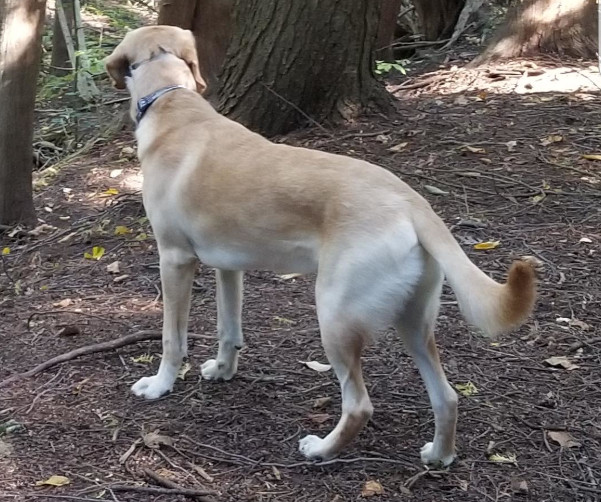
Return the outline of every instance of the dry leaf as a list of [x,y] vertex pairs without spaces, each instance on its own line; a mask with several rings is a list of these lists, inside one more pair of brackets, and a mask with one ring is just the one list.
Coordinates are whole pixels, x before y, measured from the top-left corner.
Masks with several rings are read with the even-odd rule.
[[144,444],[148,447],[154,449],[159,449],[161,445],[172,446],[173,444],[173,440],[170,436],[162,435],[155,431],[156,432],[150,432],[144,435],[143,438]]
[[54,307],[58,307],[65,308],[71,305],[72,303],[72,301],[69,297],[58,302],[53,304]]
[[443,196],[449,194],[449,192],[443,190],[435,186],[429,185],[424,185],[424,189],[430,193],[434,195],[439,195]]
[[272,466],[272,471],[274,475],[274,476],[279,482],[281,479],[281,474],[279,470],[274,466]]
[[590,238],[586,237],[582,237],[579,241],[579,243],[592,243],[592,240]]
[[185,362],[181,367],[179,371],[178,370],[177,378],[184,380],[186,375],[190,370],[191,369],[191,365],[189,362]]
[[327,364],[325,364],[315,361],[299,361],[300,363],[305,365],[309,368],[315,370],[313,371],[322,372],[328,371],[331,369],[331,365]]
[[120,225],[115,227],[114,235],[125,235],[131,233],[131,230],[126,226]]
[[326,396],[328,397],[324,397],[318,398],[316,399],[313,404],[313,408],[321,408],[325,406],[331,402],[332,401],[332,397]]
[[475,147],[468,145],[466,145],[461,148],[464,151],[468,151],[472,153],[481,154],[485,154],[486,152],[486,150],[484,148],[480,147]]
[[139,356],[130,358],[132,362],[137,363],[150,364],[154,360],[154,356],[149,354],[144,353],[146,354],[142,354]]
[[376,495],[381,495],[385,492],[383,488],[379,481],[373,480],[369,480],[365,482],[361,491],[361,497],[370,497]]
[[584,154],[583,153],[582,158],[588,160],[592,160],[601,161],[601,154]]
[[109,177],[111,178],[115,178],[121,175],[123,171],[123,169],[114,169],[110,171]]
[[454,385],[457,391],[464,396],[468,397],[470,396],[478,393],[478,388],[470,381],[466,382],[468,383],[462,384],[456,384]]
[[191,464],[191,466],[202,478],[210,483],[214,481],[214,478],[207,473],[203,468],[197,465],[193,464]]
[[477,250],[487,250],[494,249],[499,246],[500,242],[501,241],[488,241],[484,242],[481,242],[474,245],[473,248]]
[[579,366],[574,364],[565,356],[554,356],[544,360],[544,362],[550,366],[557,367],[561,367],[567,370],[573,370],[579,368]]
[[454,104],[459,105],[467,105],[469,101],[468,100],[465,96],[461,95],[462,96],[458,96],[454,101]]
[[4,247],[2,250],[1,255],[4,256],[5,256],[11,253],[11,249],[8,247]]
[[127,146],[126,146],[122,148],[121,152],[121,156],[128,158],[132,158],[135,156],[135,152],[134,148]]
[[48,485],[58,487],[70,484],[70,479],[64,476],[54,475],[43,481],[37,481],[36,486]]
[[51,225],[46,224],[42,224],[29,231],[28,234],[32,236],[38,236],[47,231],[57,230],[55,229],[58,228]]
[[406,148],[408,144],[408,142],[403,142],[389,148],[388,150],[392,152],[399,152]]
[[107,197],[108,196],[116,195],[120,192],[116,189],[114,188],[110,188],[101,193],[101,196]]
[[106,268],[107,272],[114,274],[116,274],[120,273],[120,263],[119,261],[115,261],[108,265],[107,266]]
[[511,453],[505,454],[500,454],[497,453],[493,454],[488,457],[490,461],[500,463],[508,463],[517,464],[517,457],[515,454]]
[[513,492],[518,493],[527,493],[529,492],[529,488],[527,483],[525,480],[515,479],[515,478],[511,480],[511,488]]
[[540,144],[543,146],[547,146],[551,144],[561,142],[563,141],[563,137],[560,135],[549,135],[549,136],[540,140]]
[[513,151],[517,145],[517,141],[513,140],[506,143],[505,144],[507,147],[508,151]]
[[331,417],[331,415],[326,413],[321,413],[323,414],[309,414],[308,417],[310,420],[318,424],[322,424],[329,420]]
[[118,276],[113,279],[113,282],[118,283],[123,281],[129,277],[129,275],[127,274],[122,275]]
[[575,440],[568,432],[558,431],[546,431],[549,438],[559,444],[563,448],[567,448],[580,447],[581,443]]

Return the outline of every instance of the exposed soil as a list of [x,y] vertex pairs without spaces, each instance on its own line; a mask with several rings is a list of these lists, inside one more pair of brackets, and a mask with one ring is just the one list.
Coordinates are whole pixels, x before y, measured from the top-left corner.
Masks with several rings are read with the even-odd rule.
[[[449,67],[403,84],[394,117],[371,117],[344,129],[311,129],[277,140],[363,158],[388,168],[429,199],[477,265],[500,281],[513,257],[533,254],[545,263],[536,315],[517,332],[491,342],[472,332],[460,316],[452,292],[446,287],[436,335],[449,382],[461,388],[457,462],[447,470],[425,470],[419,462],[419,448],[433,436],[433,416],[419,374],[394,333],[386,332],[365,352],[364,365],[368,388],[376,411],[369,425],[342,458],[325,464],[304,461],[297,450],[298,439],[308,433],[325,435],[339,417],[340,396],[333,373],[317,373],[297,361],[324,360],[315,314],[312,276],[287,279],[263,271],[246,275],[244,319],[246,342],[237,377],[229,383],[199,382],[199,365],[216,352],[213,271],[201,266],[195,285],[190,332],[205,336],[190,342],[190,369],[171,395],[154,402],[144,402],[129,393],[129,386],[158,367],[161,342],[154,340],[76,359],[0,388],[0,423],[14,420],[23,427],[0,436],[0,499],[23,501],[86,500],[149,501],[189,500],[183,495],[123,491],[123,487],[158,487],[142,473],[146,467],[186,488],[216,492],[206,497],[216,501],[343,501],[359,499],[366,480],[378,481],[384,492],[371,499],[429,501],[591,501],[601,499],[601,340],[598,327],[601,320],[600,244],[601,240],[601,163],[581,156],[601,153],[601,100],[592,79],[567,93],[529,88],[525,63],[494,67],[503,78],[495,80],[485,70],[451,71]],[[162,321],[157,251],[142,208],[137,164],[127,147],[134,147],[132,133],[125,131],[114,140],[99,142],[88,153],[72,158],[35,198],[41,225],[37,234],[6,231],[0,238],[0,248],[11,248],[2,258],[0,310],[0,380],[75,348],[143,331],[158,333]],[[152,430],[169,437],[168,444],[147,445],[140,439]],[[35,486],[52,475],[67,476],[71,484],[61,487]],[[484,241],[501,241],[495,249],[477,252],[472,245]],[[555,76],[557,61],[538,62],[535,67]],[[83,258],[95,245],[105,250],[100,260]],[[564,367],[545,363],[552,356],[565,356]],[[119,261],[118,273],[107,272],[107,265]],[[581,63],[571,73],[589,75]],[[495,453],[516,461],[495,462]],[[460,386],[472,382],[472,394]]]

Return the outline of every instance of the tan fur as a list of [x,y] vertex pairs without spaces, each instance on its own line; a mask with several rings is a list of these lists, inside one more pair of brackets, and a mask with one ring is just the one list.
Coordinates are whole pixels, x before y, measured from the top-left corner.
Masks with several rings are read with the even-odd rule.
[[[360,354],[366,340],[380,329],[394,325],[404,339],[421,372],[434,409],[436,428],[435,439],[421,450],[423,462],[448,464],[453,460],[457,398],[444,376],[431,330],[435,323],[444,272],[458,297],[459,304],[467,319],[487,334],[494,335],[520,325],[530,313],[536,298],[534,260],[514,262],[506,285],[496,283],[472,263],[426,200],[390,172],[364,161],[308,149],[275,144],[217,113],[196,91],[204,89],[191,32],[159,25],[130,31],[105,64],[117,88],[127,87],[132,96],[132,118],[137,100],[166,86],[185,86],[160,97],[147,112],[137,128],[138,152],[144,176],[144,202],[159,248],[164,298],[163,355],[157,375],[143,378],[132,387],[135,394],[153,399],[171,390],[186,350],[187,323],[194,266],[197,258],[217,269],[218,355],[202,364],[203,378],[230,380],[237,371],[238,351],[243,342],[241,324],[242,270],[266,268],[281,272],[318,272],[316,288],[317,310],[324,348],[341,384],[343,411],[341,421],[327,437],[307,436],[300,441],[301,452],[311,458],[330,458],[350,442],[373,413],[362,375]],[[137,67],[127,79],[128,66],[153,57]]]

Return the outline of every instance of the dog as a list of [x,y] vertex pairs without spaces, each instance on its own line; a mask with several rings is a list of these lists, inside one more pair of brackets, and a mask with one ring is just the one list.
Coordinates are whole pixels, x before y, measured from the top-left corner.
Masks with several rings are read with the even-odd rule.
[[506,284],[497,283],[473,264],[426,200],[389,171],[365,161],[309,149],[273,143],[216,112],[200,94],[207,87],[199,72],[193,33],[176,27],[154,26],[131,30],[106,60],[106,68],[115,88],[129,90],[143,179],[143,202],[158,245],[164,306],[162,339],[163,355],[157,375],[142,378],[131,388],[136,395],[153,400],[171,391],[187,349],[187,328],[193,279],[198,260],[217,270],[218,353],[200,367],[204,379],[230,380],[237,372],[239,350],[243,347],[241,320],[243,270],[266,269],[281,273],[316,273],[316,306],[323,347],[339,381],[342,395],[342,416],[333,430],[323,438],[312,435],[300,439],[300,452],[310,459],[329,459],[339,454],[358,434],[374,412],[362,377],[361,354],[368,340],[380,330],[394,326],[416,363],[427,390],[435,418],[435,437],[421,449],[421,460],[426,464],[447,466],[454,460],[458,396],[446,380],[433,334],[444,276],[449,280],[466,320],[491,337],[520,326],[532,312],[536,297],[536,259],[527,256],[512,263]]

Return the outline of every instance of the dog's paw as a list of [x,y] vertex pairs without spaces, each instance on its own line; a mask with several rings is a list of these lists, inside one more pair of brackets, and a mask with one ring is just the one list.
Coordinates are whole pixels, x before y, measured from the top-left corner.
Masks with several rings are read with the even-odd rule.
[[131,389],[136,396],[151,400],[156,399],[168,393],[172,390],[172,385],[170,385],[157,375],[150,377],[143,377],[134,384]]
[[318,436],[312,435],[307,435],[299,441],[299,451],[307,458],[313,460],[327,460],[332,457],[327,452],[325,446],[326,441]]
[[235,369],[228,365],[224,363],[218,363],[216,359],[211,359],[203,363],[201,367],[201,371],[202,377],[208,380],[231,380],[236,373]]
[[449,455],[442,455],[434,450],[434,446],[432,442],[427,443],[421,448],[420,453],[422,462],[426,465],[440,467],[446,467],[453,463],[456,457],[457,456],[453,453]]

